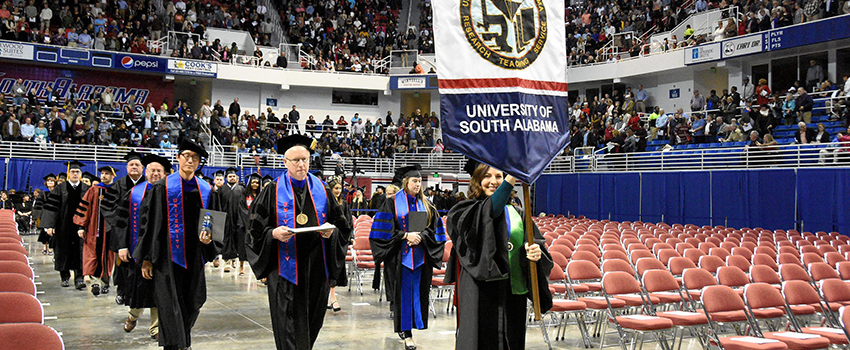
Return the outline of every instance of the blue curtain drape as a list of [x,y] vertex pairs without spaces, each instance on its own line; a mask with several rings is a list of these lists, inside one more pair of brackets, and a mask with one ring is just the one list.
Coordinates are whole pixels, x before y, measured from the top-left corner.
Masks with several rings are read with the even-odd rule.
[[850,201],[841,200],[850,191],[850,169],[811,168],[807,169],[726,170],[683,172],[604,173],[545,175],[537,183],[537,211],[545,213],[582,215],[594,219],[611,219],[618,221],[636,221],[656,222],[681,223],[701,225],[725,225],[738,228],[749,227],[760,227],[773,230],[778,229],[802,228],[806,231],[827,231],[850,232]]

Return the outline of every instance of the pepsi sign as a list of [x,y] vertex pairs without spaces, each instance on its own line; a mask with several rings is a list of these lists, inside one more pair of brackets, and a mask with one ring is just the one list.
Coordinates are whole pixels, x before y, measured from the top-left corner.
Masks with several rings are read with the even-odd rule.
[[165,72],[166,60],[155,57],[137,55],[121,54],[116,54],[115,68],[130,70],[154,72],[159,72],[157,73]]

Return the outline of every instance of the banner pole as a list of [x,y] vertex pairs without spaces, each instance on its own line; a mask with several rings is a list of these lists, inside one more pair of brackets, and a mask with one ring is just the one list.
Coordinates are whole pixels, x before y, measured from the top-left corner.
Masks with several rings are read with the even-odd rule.
[[[525,223],[524,227],[526,236],[526,240],[529,245],[534,244],[533,224],[530,199],[530,186],[523,182],[523,186],[525,209]],[[535,320],[540,320],[541,318],[540,302],[537,269],[537,263],[529,261],[532,298]]]

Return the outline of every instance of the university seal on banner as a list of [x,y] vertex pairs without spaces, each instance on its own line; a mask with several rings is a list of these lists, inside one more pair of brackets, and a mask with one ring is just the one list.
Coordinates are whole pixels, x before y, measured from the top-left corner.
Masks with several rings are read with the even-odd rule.
[[505,69],[520,70],[527,68],[536,60],[546,44],[548,31],[546,9],[542,0],[460,0],[460,21],[467,41],[479,56],[493,64]]

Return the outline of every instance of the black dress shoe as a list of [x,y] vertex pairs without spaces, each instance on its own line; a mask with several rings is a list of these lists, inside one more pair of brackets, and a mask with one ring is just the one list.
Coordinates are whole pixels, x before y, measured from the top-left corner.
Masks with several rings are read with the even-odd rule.
[[334,312],[338,312],[341,311],[341,307],[338,301],[336,301],[331,304],[331,305]]
[[99,284],[93,284],[91,288],[91,293],[95,296],[96,296],[100,295],[101,291]]
[[109,286],[110,285],[106,284],[101,287],[101,294],[108,294],[109,292]]
[[124,300],[123,296],[119,295],[118,294],[115,298],[115,302],[119,305],[123,305],[124,301]]
[[86,284],[83,282],[75,282],[75,288],[78,290],[84,290],[86,288]]
[[405,338],[404,341],[405,350],[413,350],[417,349],[417,348],[412,338]]
[[69,287],[70,285],[69,280],[62,280],[61,285],[63,287]]

